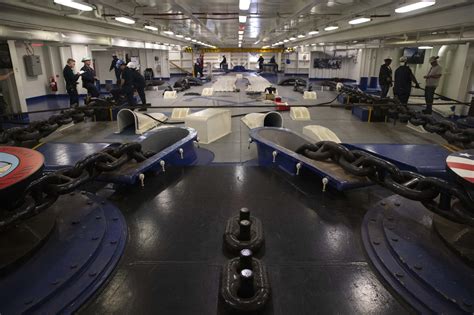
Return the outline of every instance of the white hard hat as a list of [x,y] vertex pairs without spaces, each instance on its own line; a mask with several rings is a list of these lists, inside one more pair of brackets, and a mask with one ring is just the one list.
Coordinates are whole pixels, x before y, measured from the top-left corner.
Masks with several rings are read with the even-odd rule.
[[132,69],[136,69],[137,67],[136,63],[132,62],[129,62],[127,65],[127,67]]
[[408,58],[406,56],[402,56],[400,59],[400,62],[407,62]]
[[89,61],[91,60],[91,57],[87,56],[86,56],[82,58],[82,62]]

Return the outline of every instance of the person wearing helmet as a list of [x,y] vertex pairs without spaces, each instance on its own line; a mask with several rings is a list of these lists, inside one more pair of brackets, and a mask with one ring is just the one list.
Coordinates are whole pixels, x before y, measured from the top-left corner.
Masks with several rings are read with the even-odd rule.
[[393,90],[395,98],[399,100],[401,104],[405,105],[407,104],[411,93],[412,83],[415,83],[416,88],[419,88],[419,84],[414,75],[411,69],[407,64],[407,57],[403,55],[400,59],[401,65],[396,69],[395,74],[395,82]]
[[125,95],[128,103],[128,106],[136,106],[136,103],[134,97],[134,76],[133,72],[136,67],[134,63],[133,62],[129,62],[123,70],[121,74],[121,85],[123,94]]
[[390,89],[390,88],[393,84],[392,83],[392,70],[390,66],[392,62],[392,60],[389,56],[388,58],[384,59],[384,64],[380,66],[379,77],[379,84],[381,88],[381,98],[386,98]]
[[83,88],[87,89],[88,94],[89,94],[93,97],[99,97],[99,92],[95,84],[95,82],[97,79],[95,70],[90,66],[92,62],[90,57],[85,57],[81,60],[84,64],[84,65],[81,69],[82,72],[83,70],[82,77],[82,82]]
[[425,95],[426,109],[422,112],[425,114],[432,114],[432,106],[436,89],[439,84],[440,79],[442,75],[442,69],[438,62],[439,56],[431,56],[429,60],[431,67],[428,73],[424,78],[426,79],[425,91]]
[[[141,102],[143,106],[147,106],[145,91],[145,88],[146,84],[144,76],[140,73],[138,65],[134,65],[135,67],[136,68],[132,68],[133,72],[133,83],[134,87],[138,94],[140,98]],[[139,110],[141,110],[146,111],[146,107]]]
[[[116,54],[113,54],[112,59],[113,57],[109,70],[109,72],[113,70],[114,70],[118,86],[120,83],[120,66],[119,61],[121,61],[117,56]],[[122,62],[123,64],[123,61]]]

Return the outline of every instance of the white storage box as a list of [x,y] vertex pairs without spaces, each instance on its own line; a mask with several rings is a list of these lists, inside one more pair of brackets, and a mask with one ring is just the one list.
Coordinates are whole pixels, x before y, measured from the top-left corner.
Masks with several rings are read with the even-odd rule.
[[198,134],[199,141],[204,144],[208,144],[230,133],[231,133],[231,111],[222,109],[207,109],[188,115],[185,119],[185,125],[196,130]]

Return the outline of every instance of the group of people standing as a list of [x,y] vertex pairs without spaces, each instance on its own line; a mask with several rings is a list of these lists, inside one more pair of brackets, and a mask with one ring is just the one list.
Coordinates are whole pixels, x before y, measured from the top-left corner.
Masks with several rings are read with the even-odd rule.
[[[381,88],[381,97],[383,98],[387,97],[389,90],[393,85],[393,93],[395,98],[399,100],[400,103],[406,105],[411,94],[412,84],[415,84],[415,88],[421,88],[417,80],[408,64],[408,59],[405,55],[400,58],[400,66],[395,70],[394,80],[392,77],[392,70],[390,66],[392,62],[392,58],[386,58],[383,65],[381,66],[379,74],[379,84]],[[422,113],[431,115],[435,92],[442,74],[442,69],[438,62],[439,56],[432,56],[429,60],[431,67],[427,75],[424,76],[426,82],[425,89],[425,96],[426,108]]]
[[[127,100],[129,106],[137,106],[134,96],[135,89],[141,99],[142,105],[146,105],[145,86],[145,79],[139,71],[138,65],[133,62],[126,63],[114,54],[109,71],[114,70],[117,81],[117,87],[110,92],[117,98],[123,94]],[[70,105],[74,106],[79,104],[79,97],[77,89],[78,79],[82,77],[82,85],[91,97],[99,97],[100,93],[96,85],[97,78],[95,70],[91,67],[92,61],[90,57],[84,57],[82,61],[84,65],[79,72],[74,72],[76,61],[70,57],[67,61],[67,64],[63,70],[63,74],[66,84],[66,89],[70,99]]]

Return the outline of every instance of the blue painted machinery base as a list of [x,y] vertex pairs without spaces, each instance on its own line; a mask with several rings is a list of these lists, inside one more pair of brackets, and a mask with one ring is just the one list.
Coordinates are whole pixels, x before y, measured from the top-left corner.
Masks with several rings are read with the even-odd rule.
[[[456,224],[432,214],[420,203],[408,200],[398,196],[393,196],[379,202],[366,214],[362,227],[362,237],[364,246],[373,265],[378,272],[395,291],[415,309],[421,313],[459,314],[470,313],[474,312],[474,272],[472,256],[472,252],[466,251],[466,247],[473,247],[473,229]],[[462,252],[464,257],[459,256]]]
[[[9,264],[8,271],[0,276],[0,314],[56,314],[60,313],[69,314],[78,309],[86,300],[92,296],[111,274],[123,253],[127,235],[127,228],[121,212],[115,207],[100,197],[83,192],[63,196],[48,210],[32,218],[42,224],[41,216],[56,216],[55,225],[50,231],[48,236],[37,250],[22,261],[17,260],[15,265]],[[20,246],[29,240],[19,239],[11,239],[9,243],[13,246]],[[8,253],[4,247],[3,254]]]

